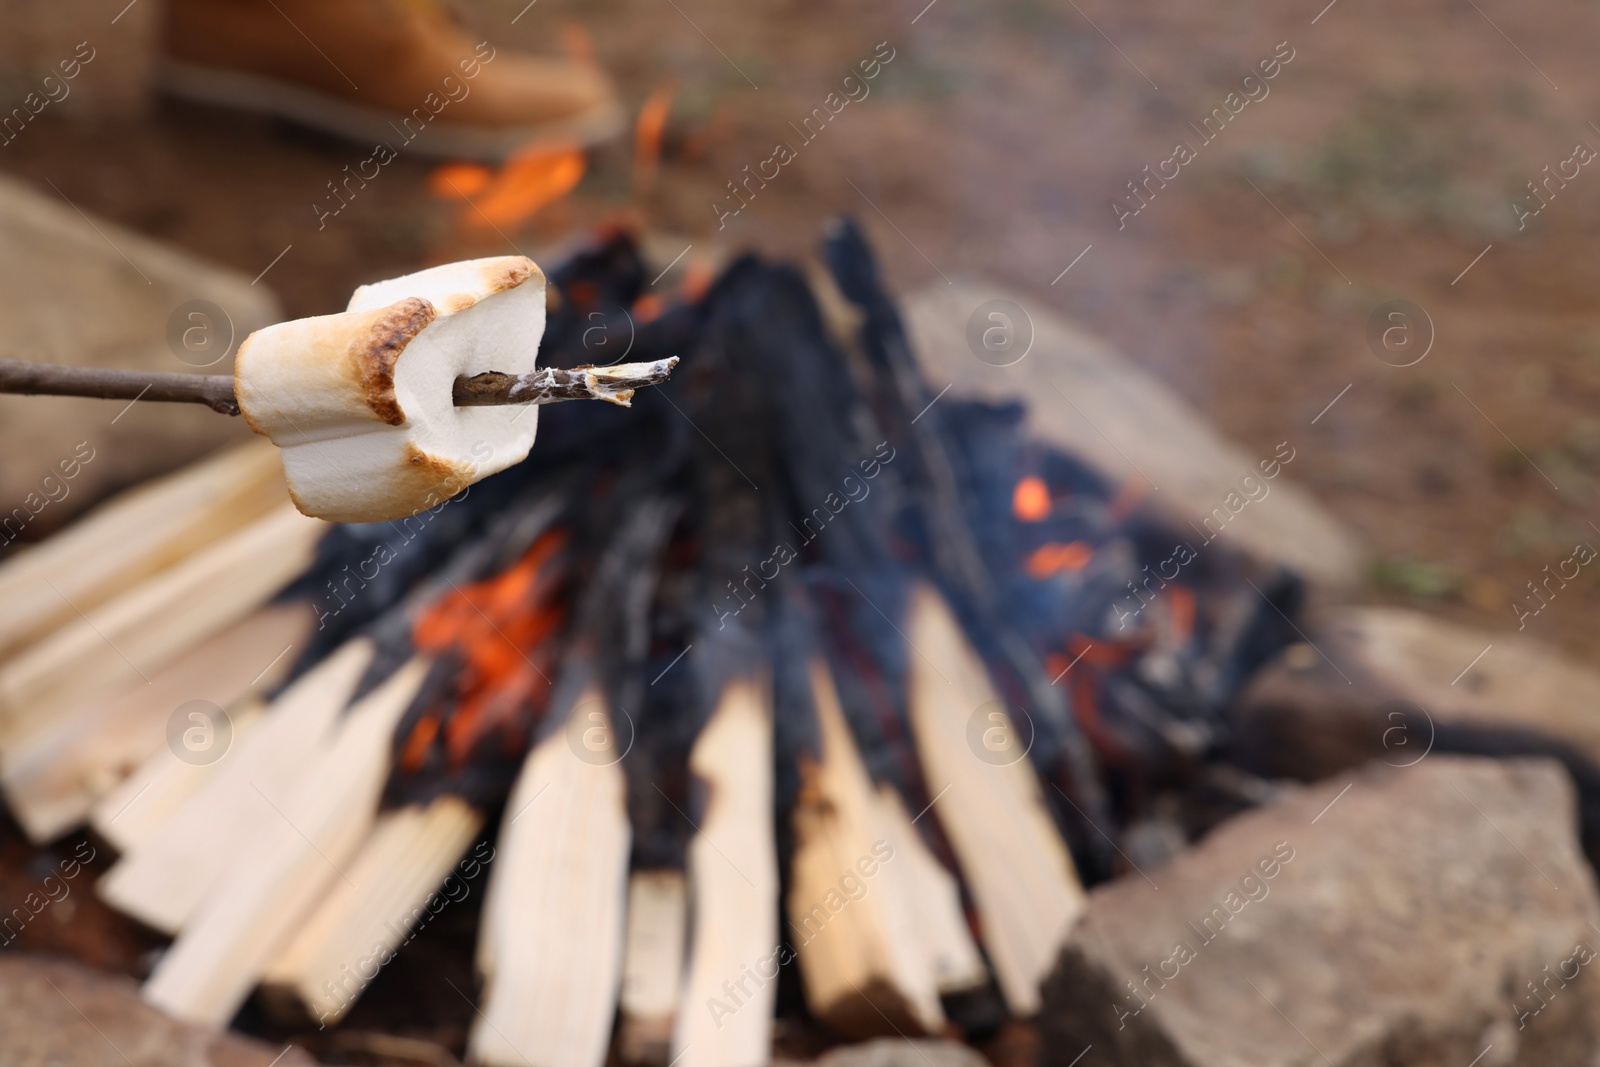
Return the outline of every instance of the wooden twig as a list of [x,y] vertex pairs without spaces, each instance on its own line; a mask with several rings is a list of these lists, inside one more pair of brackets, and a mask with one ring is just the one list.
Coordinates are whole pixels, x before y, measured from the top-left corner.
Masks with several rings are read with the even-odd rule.
[[[0,359],[0,393],[72,396],[108,399],[201,403],[222,414],[239,415],[232,376],[110,369]],[[666,381],[678,361],[677,356],[664,360],[607,367],[543,368],[522,376],[493,372],[455,379],[452,399],[456,406],[539,405],[579,399],[597,399],[628,406],[635,390]]]
[[455,379],[453,399],[455,406],[479,406],[525,404],[546,404],[579,399],[598,399],[628,406],[635,390],[664,382],[678,363],[678,356],[663,360],[603,367],[584,366],[571,369],[542,368],[521,376],[493,372]]
[[0,393],[73,396],[108,399],[202,403],[223,414],[239,415],[232,376],[143,371],[63,365],[0,359]]

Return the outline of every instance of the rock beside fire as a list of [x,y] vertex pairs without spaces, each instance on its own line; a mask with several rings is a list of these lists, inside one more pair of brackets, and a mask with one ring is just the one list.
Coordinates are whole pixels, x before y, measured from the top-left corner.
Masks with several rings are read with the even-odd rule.
[[1375,758],[1397,768],[1417,763],[1429,753],[1549,756],[1563,761],[1580,788],[1582,836],[1591,858],[1600,857],[1600,699],[1600,672],[1520,634],[1480,631],[1403,609],[1362,607],[1331,612],[1312,633],[1317,646],[1293,647],[1254,678],[1235,712],[1233,758],[1256,773],[1315,781]]
[[[930,1039],[881,1038],[870,1041],[844,1046],[831,1050],[811,1063],[809,1067],[985,1067],[985,1059],[970,1047],[952,1042]],[[799,1061],[776,1060],[773,1067],[801,1067]]]
[[[106,221],[82,215],[56,191],[0,176],[0,332],[3,355],[62,364],[145,371],[227,373],[233,349],[249,332],[279,319],[281,310],[266,286]],[[0,396],[0,530],[0,545],[38,540],[111,491],[178,467],[227,442],[248,438],[248,429],[236,419],[221,418],[201,406],[140,403],[129,406],[95,399]],[[36,55],[41,43],[13,35],[14,23],[10,22],[0,55],[15,45]],[[84,75],[121,60],[106,46]],[[25,23],[46,17],[32,5],[0,4],[0,12],[30,7]],[[135,7],[116,29],[147,19]],[[64,9],[81,12],[84,5],[72,2]]]
[[1600,1047],[1600,962],[1600,895],[1575,840],[1573,787],[1558,763],[1533,759],[1492,761],[1434,756],[1404,771],[1376,765],[1239,817],[1169,865],[1119,880],[1092,893],[1087,915],[1071,937],[1044,992],[1042,1062],[1049,1067],[1116,1065],[1207,1067],[1379,1063],[1590,1064]]
[[1600,705],[1600,673],[1567,657],[1553,647],[1514,632],[1479,631],[1399,608],[1351,608],[1333,615],[1330,628],[1380,682],[1393,687],[1399,697],[1420,704],[1442,727],[1490,729],[1514,727],[1564,742],[1593,764],[1600,765],[1600,720],[1594,713]]
[[1349,530],[1292,480],[1297,441],[1285,440],[1271,453],[1256,457],[1227,440],[1161,380],[1103,342],[1034,303],[1027,307],[988,285],[933,284],[905,301],[905,323],[920,361],[931,381],[954,383],[955,394],[991,400],[1025,399],[1029,433],[1086,460],[1102,473],[1137,490],[1162,490],[1150,503],[1182,528],[1193,528],[1195,550],[1226,532],[1229,543],[1260,561],[1285,565],[1322,586],[1354,586],[1363,572],[1364,551]]
[[140,1001],[137,985],[130,980],[100,974],[73,964],[8,954],[0,963],[0,1064],[61,1067],[316,1067],[312,1059],[298,1049],[284,1049],[241,1037],[176,1022]]

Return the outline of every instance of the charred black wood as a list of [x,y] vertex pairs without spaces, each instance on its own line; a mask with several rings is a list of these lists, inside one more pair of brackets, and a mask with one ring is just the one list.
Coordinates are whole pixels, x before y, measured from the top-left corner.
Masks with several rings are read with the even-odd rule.
[[[932,801],[908,726],[904,616],[912,582],[931,579],[947,596],[1003,696],[1038,731],[1031,757],[1087,881],[1112,874],[1115,837],[1161,796],[1191,786],[1229,745],[1235,692],[1293,633],[1299,590],[1293,578],[1254,572],[1218,545],[1208,546],[1174,583],[1148,582],[1181,535],[1075,458],[1027,439],[1021,405],[976,404],[939,396],[919,375],[899,317],[858,230],[840,223],[823,249],[837,284],[864,317],[859,337],[833,338],[801,273],[746,257],[727,267],[705,292],[642,304],[648,273],[627,235],[611,234],[560,264],[540,363],[558,367],[682,358],[672,380],[639,394],[628,412],[601,405],[559,405],[543,412],[535,455],[414,521],[336,528],[294,594],[322,604],[321,625],[298,671],[357,633],[372,637],[380,651],[362,686],[370,689],[418,651],[420,627],[441,604],[454,604],[465,631],[432,651],[439,664],[397,731],[387,802],[399,804],[453,791],[493,813],[533,740],[553,729],[589,678],[602,683],[622,743],[636,866],[680,867],[701,802],[686,765],[695,737],[731,678],[768,677],[775,697],[776,824],[785,835],[803,761],[818,755],[808,670],[814,656],[828,664],[855,742],[874,780],[894,785],[914,811]],[[550,614],[538,638],[510,638],[472,620],[489,584],[512,571],[547,538],[560,539],[524,608]],[[497,693],[489,723],[468,721],[481,668],[480,643],[504,642],[529,688]],[[1050,505],[1039,515],[1014,514],[1019,482],[1037,480]],[[935,854],[957,866],[934,818],[918,824]]]
[[824,257],[838,286],[865,316],[861,342],[877,374],[876,411],[897,446],[907,449],[909,462],[898,474],[915,504],[910,523],[921,533],[922,550],[970,635],[989,663],[1003,696],[1036,726],[1036,760],[1054,780],[1067,806],[1050,799],[1081,867],[1091,879],[1110,874],[1114,851],[1104,834],[1094,828],[1111,815],[1090,746],[1074,718],[1068,701],[1051,682],[1038,655],[1009,624],[996,593],[997,584],[964,517],[970,513],[972,476],[953,441],[934,393],[920,375],[897,310],[880,281],[873,256],[858,227],[847,219],[831,225],[824,244]]

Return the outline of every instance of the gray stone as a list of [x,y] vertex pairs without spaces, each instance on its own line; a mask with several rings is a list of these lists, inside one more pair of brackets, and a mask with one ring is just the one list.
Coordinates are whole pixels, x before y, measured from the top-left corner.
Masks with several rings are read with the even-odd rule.
[[880,1038],[869,1041],[835,1048],[815,1061],[815,1067],[986,1067],[986,1061],[970,1047],[952,1042],[924,1039]]
[[[14,179],[0,178],[0,357],[60,363],[181,372],[232,373],[232,355],[221,350],[180,359],[168,337],[175,313],[181,322],[176,333],[202,324],[178,312],[194,300],[222,309],[214,324],[213,345],[233,336],[234,350],[248,333],[280,318],[277,300],[264,287],[105,221],[84,216],[54,191],[39,191]],[[108,491],[175,468],[220,445],[250,435],[241,419],[219,415],[199,405],[138,403],[124,411],[124,401],[0,395],[0,500],[1,544],[46,533]],[[199,331],[189,334],[192,344],[205,339]],[[209,368],[195,365],[221,355]]]
[[1259,773],[1317,780],[1373,758],[1400,768],[1433,751],[1556,755],[1584,776],[1586,789],[1600,784],[1600,673],[1523,634],[1481,631],[1405,609],[1364,607],[1329,611],[1312,633],[1317,646],[1296,646],[1252,680],[1237,711],[1238,754],[1246,764]]
[[16,1067],[317,1067],[312,1059],[297,1048],[276,1047],[239,1036],[176,1022],[141,1001],[134,981],[92,971],[75,964],[15,954],[0,955],[0,1064]]
[[1600,1047],[1600,930],[1600,895],[1574,836],[1574,788],[1558,763],[1536,759],[1493,761],[1433,755],[1405,770],[1376,764],[1233,819],[1167,866],[1098,888],[1044,990],[1043,1064],[1233,1067],[1508,1064],[1589,1065]]
[[[1018,300],[994,288],[957,282],[930,286],[905,302],[905,320],[917,354],[934,388],[953,382],[952,394],[995,400],[1020,399],[1028,404],[1027,428],[1038,437],[1071,451],[1115,480],[1147,480],[1160,490],[1148,498],[1179,526],[1201,522],[1233,494],[1237,511],[1215,536],[1262,561],[1287,565],[1316,582],[1332,586],[1354,585],[1364,573],[1363,554],[1352,535],[1306,491],[1293,484],[1293,463],[1278,466],[1273,480],[1263,482],[1258,464],[1273,457],[1250,455],[1225,439],[1160,380],[1102,342],[1051,313],[1033,299]],[[970,335],[975,314],[980,338],[986,323],[1030,348],[978,357]],[[1026,318],[1000,308],[1003,319],[989,320],[985,308],[1000,300],[1023,308]],[[1255,475],[1253,502],[1240,493],[1240,478]]]

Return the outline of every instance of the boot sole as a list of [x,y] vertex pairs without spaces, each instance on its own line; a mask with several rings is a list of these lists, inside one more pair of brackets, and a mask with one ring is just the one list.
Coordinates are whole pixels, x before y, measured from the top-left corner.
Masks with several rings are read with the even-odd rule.
[[429,157],[501,162],[522,149],[559,144],[587,148],[615,137],[625,127],[621,105],[611,101],[564,119],[522,127],[495,128],[462,126],[436,120],[407,140],[403,121],[411,116],[364,107],[318,91],[258,75],[214,69],[168,60],[159,71],[159,86],[170,95],[192,101],[270,115],[359,142],[385,142],[398,152],[410,152]]

